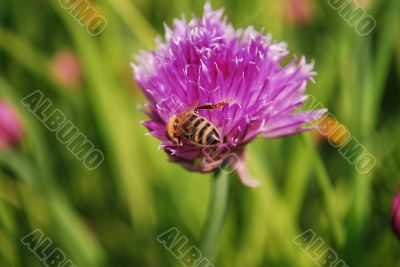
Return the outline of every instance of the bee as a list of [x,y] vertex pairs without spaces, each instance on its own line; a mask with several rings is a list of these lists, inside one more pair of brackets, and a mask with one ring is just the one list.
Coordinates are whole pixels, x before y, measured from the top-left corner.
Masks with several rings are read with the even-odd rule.
[[214,145],[222,141],[219,133],[216,127],[209,121],[205,118],[198,114],[198,110],[215,110],[224,106],[230,100],[228,100],[214,104],[208,104],[202,105],[192,108],[187,109],[179,115],[174,115],[170,118],[166,127],[166,132],[169,139],[174,142],[178,145],[182,145],[182,141],[184,140],[188,141],[193,144],[204,146],[209,145]]

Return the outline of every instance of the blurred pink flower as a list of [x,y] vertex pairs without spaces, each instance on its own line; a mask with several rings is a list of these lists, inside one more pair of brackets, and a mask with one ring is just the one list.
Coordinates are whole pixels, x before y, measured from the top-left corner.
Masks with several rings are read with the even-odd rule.
[[10,148],[15,145],[20,141],[23,136],[24,131],[21,119],[20,118],[15,110],[4,98],[0,98],[0,150],[6,149]]
[[394,199],[393,202],[392,206],[391,219],[392,227],[395,234],[400,238],[400,193],[398,193]]
[[51,63],[51,71],[54,76],[55,80],[62,85],[70,88],[76,87],[80,85],[82,73],[78,57],[71,51],[65,50],[57,53],[54,57]]
[[292,24],[297,25],[303,25],[308,23],[311,22],[314,16],[314,7],[313,0],[285,0],[284,3],[284,14],[287,21]]

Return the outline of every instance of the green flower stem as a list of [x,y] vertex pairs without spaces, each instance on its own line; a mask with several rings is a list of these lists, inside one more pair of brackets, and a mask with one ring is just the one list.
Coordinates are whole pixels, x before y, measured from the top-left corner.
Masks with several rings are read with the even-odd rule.
[[203,232],[202,238],[200,242],[200,247],[203,257],[207,257],[211,261],[213,261],[216,254],[217,247],[221,231],[224,223],[227,207],[228,202],[229,184],[229,176],[226,172],[216,171],[213,178],[212,182],[211,195],[209,206],[209,212],[208,216]]

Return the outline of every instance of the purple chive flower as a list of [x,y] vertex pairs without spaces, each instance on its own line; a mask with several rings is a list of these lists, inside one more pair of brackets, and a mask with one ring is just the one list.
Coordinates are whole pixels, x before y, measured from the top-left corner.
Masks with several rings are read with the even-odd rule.
[[12,106],[10,106],[8,102],[4,99],[0,97],[0,150],[8,149],[17,144],[21,139],[23,135],[23,128],[22,123],[19,117]]
[[[313,81],[313,64],[308,64],[303,56],[299,61],[296,57],[284,67],[281,62],[289,54],[286,43],[273,43],[271,36],[255,31],[252,26],[245,29],[235,30],[232,25],[227,23],[222,10],[212,10],[210,3],[205,3],[203,19],[195,17],[187,22],[185,18],[174,20],[173,28],[165,27],[165,41],[157,38],[157,48],[150,52],[143,52],[135,58],[136,62],[132,64],[135,79],[148,100],[144,111],[150,119],[143,123],[148,129],[150,133],[162,142],[161,146],[173,161],[192,171],[208,172],[220,167],[228,155],[237,155],[238,161],[234,168],[244,184],[254,187],[258,185],[258,181],[254,180],[249,176],[244,163],[244,146],[258,136],[273,138],[291,135],[314,128],[303,124],[313,121],[321,116],[326,110],[308,111],[298,112],[307,98],[305,91],[308,80]],[[217,144],[202,146],[186,140],[181,144],[171,141],[166,132],[166,127],[171,117],[179,114],[199,105],[220,103],[225,101],[228,103],[215,110],[199,110],[198,114],[208,120],[219,132],[220,140]]]
[[392,206],[391,217],[392,228],[395,234],[400,238],[400,193],[398,193],[394,199]]

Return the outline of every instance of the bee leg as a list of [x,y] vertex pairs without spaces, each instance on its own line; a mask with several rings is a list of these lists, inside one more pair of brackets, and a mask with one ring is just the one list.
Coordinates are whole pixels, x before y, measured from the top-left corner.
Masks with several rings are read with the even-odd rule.
[[197,113],[198,110],[214,110],[224,106],[225,105],[230,101],[228,100],[227,100],[214,104],[207,104],[199,106],[194,109],[194,113],[195,112]]
[[169,139],[175,144],[175,145],[180,146],[180,140],[176,137],[175,136]]

